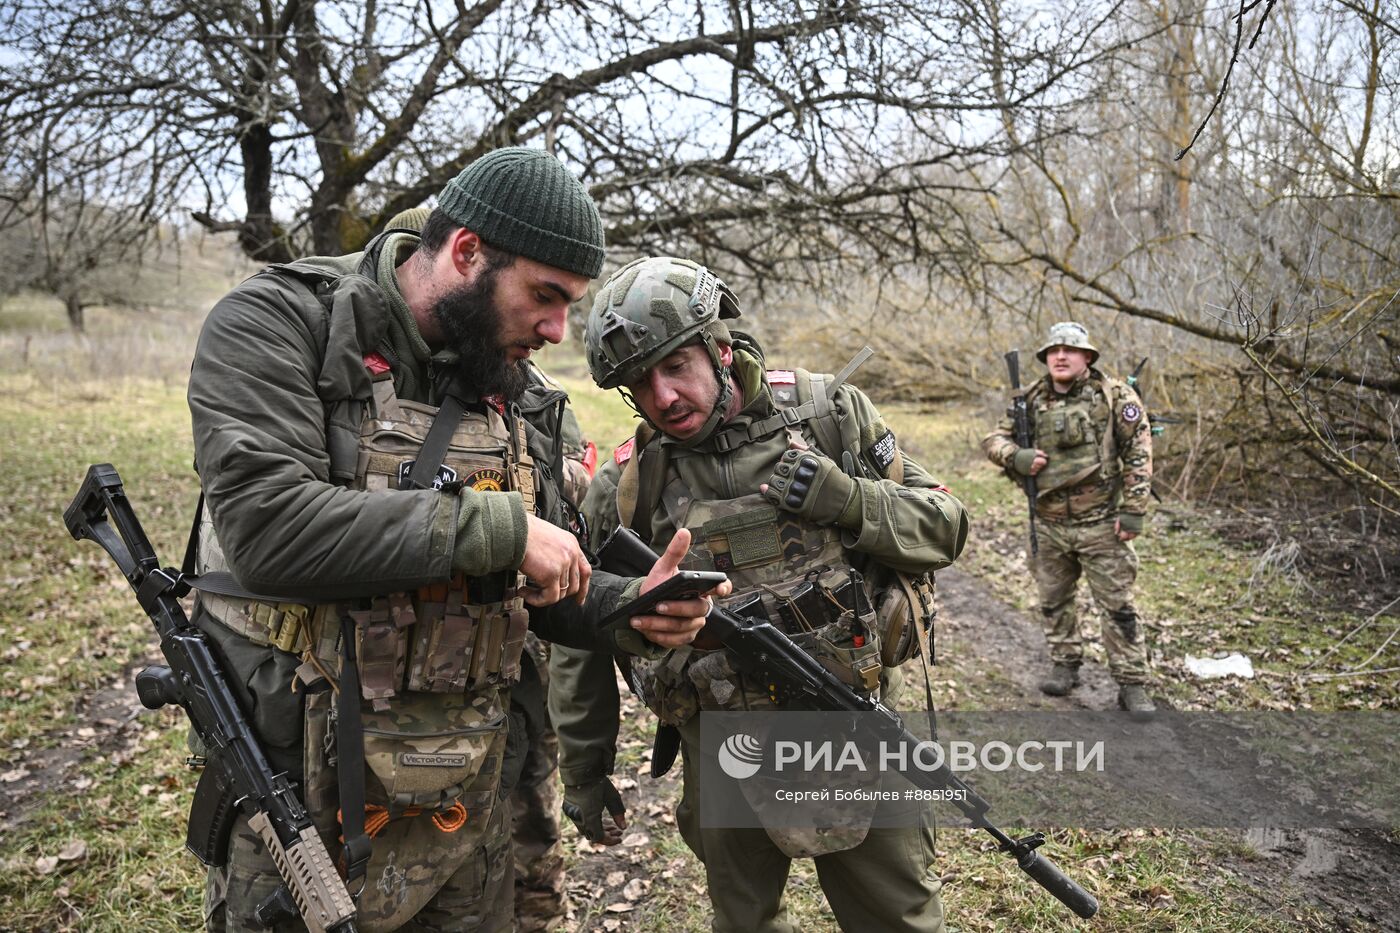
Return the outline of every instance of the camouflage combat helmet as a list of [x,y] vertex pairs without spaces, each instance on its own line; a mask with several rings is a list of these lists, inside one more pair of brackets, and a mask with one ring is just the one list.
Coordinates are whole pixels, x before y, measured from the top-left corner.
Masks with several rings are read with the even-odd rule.
[[1099,351],[1091,344],[1086,328],[1077,322],[1059,322],[1051,326],[1046,343],[1037,350],[1036,356],[1044,364],[1049,350],[1057,345],[1086,350],[1090,353],[1090,366],[1099,358]]
[[708,423],[687,443],[697,443],[712,432],[730,400],[732,388],[726,367],[721,362],[719,343],[733,343],[726,321],[741,316],[735,294],[707,268],[687,260],[671,257],[638,259],[615,272],[598,292],[587,320],[585,339],[586,355],[593,379],[600,388],[620,388],[639,381],[648,369],[677,349],[692,342],[701,343],[708,352],[721,387],[720,397]]

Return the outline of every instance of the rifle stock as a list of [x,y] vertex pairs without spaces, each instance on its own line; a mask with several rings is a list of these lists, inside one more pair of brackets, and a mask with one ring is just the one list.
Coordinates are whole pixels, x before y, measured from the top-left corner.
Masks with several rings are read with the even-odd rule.
[[198,784],[187,827],[186,847],[206,865],[221,865],[226,856],[229,831],[240,809],[263,841],[286,884],[257,910],[269,925],[289,913],[298,914],[313,933],[354,933],[355,905],[326,848],[285,774],[273,772],[204,634],[188,619],[178,600],[192,589],[189,582],[178,570],[162,568],[124,492],[120,476],[110,464],[91,465],[76,497],[64,512],[65,527],[76,540],[94,540],[114,559],[154,624],[168,665],[145,668],[135,679],[142,705],[153,710],[172,703],[183,707],[210,754]]
[[[875,713],[879,737],[889,742],[918,743],[893,710],[852,690],[769,622],[752,620],[715,605],[709,613],[704,631],[714,636],[730,653],[731,660],[760,683],[772,684],[774,701],[820,711]],[[951,801],[978,827],[993,835],[1001,849],[1014,857],[1022,870],[1080,917],[1092,917],[1098,910],[1098,901],[1037,849],[1046,839],[1040,832],[1016,840],[1002,832],[986,817],[991,805],[944,765],[934,771],[915,770],[904,777],[917,786],[929,790],[948,789],[963,791]],[[618,527],[599,551],[600,567],[611,572],[632,575],[645,574],[658,557],[631,529]]]

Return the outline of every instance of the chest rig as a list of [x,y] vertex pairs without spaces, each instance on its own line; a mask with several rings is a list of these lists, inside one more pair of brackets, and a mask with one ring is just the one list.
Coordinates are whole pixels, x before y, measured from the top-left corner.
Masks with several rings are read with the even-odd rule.
[[[682,566],[687,569],[724,571],[735,589],[723,602],[727,609],[772,622],[855,690],[878,695],[885,667],[908,658],[885,658],[881,620],[899,614],[897,640],[904,631],[909,601],[886,599],[902,589],[876,585],[882,568],[869,568],[871,576],[858,573],[838,528],[818,525],[773,505],[758,493],[731,494],[756,489],[792,441],[814,438],[819,448],[852,472],[863,469],[847,451],[858,445],[843,443],[843,428],[831,397],[854,366],[834,378],[800,371],[770,371],[768,381],[776,412],[768,417],[718,429],[702,452],[656,442],[644,425],[634,442],[637,456],[625,465],[618,491],[619,518],[659,549],[683,526],[691,531],[693,544]],[[680,724],[702,709],[749,709],[773,705],[763,685],[744,683],[721,650],[686,647],[650,661],[632,661],[633,688],[665,724]],[[899,613],[876,612],[897,600]]]
[[1063,397],[1049,390],[1045,381],[1040,383],[1032,400],[1036,444],[1051,455],[1037,477],[1037,487],[1041,494],[1049,494],[1088,482],[1112,482],[1120,473],[1117,446],[1113,429],[1108,380],[1092,372],[1087,382]]
[[[471,579],[460,577],[411,592],[373,598],[368,606],[338,606],[354,620],[362,695],[377,711],[387,708],[388,700],[401,693],[472,693],[516,682],[529,618],[519,591],[524,587],[523,575],[516,573]],[[520,492],[528,515],[534,512],[533,464],[527,449],[523,424],[517,417],[511,428],[496,409],[487,404],[482,411],[464,411],[427,485],[448,492],[468,487],[482,493],[513,491]],[[428,456],[426,441],[438,411],[431,406],[399,400],[387,371],[374,382],[374,406],[362,427],[355,486],[368,492],[406,488],[419,458]],[[334,665],[343,653],[336,651],[338,635],[325,621],[340,612],[317,610],[311,625],[311,649],[321,661]]]

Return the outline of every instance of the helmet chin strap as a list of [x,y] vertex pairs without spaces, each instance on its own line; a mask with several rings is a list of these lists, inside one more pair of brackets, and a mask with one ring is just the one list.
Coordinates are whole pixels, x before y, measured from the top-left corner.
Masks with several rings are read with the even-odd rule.
[[722,363],[718,346],[712,335],[707,332],[703,334],[703,341],[711,360],[719,387],[715,405],[708,418],[696,432],[688,438],[675,440],[679,445],[688,448],[694,448],[707,440],[724,420],[724,416],[734,396],[734,390],[729,368]]

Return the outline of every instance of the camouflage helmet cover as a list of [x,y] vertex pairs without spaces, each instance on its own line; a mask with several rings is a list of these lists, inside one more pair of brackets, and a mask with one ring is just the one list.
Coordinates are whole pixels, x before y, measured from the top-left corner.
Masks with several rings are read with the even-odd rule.
[[1091,365],[1099,358],[1099,351],[1091,344],[1086,328],[1077,322],[1058,322],[1050,327],[1047,340],[1036,352],[1037,358],[1044,364],[1048,352],[1052,347],[1063,346],[1085,350],[1090,354]]
[[655,257],[636,260],[611,275],[596,296],[585,327],[585,350],[592,377],[601,389],[615,388],[637,382],[647,370],[676,349],[700,337],[718,365],[716,342],[732,343],[726,320],[739,318],[740,310],[734,293],[707,268],[691,261],[672,257]]

